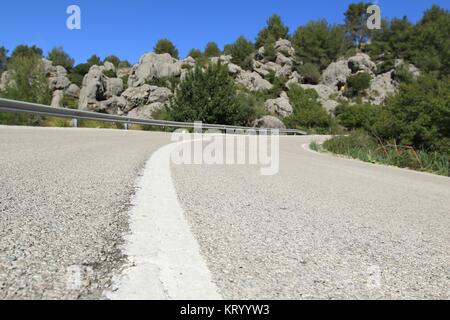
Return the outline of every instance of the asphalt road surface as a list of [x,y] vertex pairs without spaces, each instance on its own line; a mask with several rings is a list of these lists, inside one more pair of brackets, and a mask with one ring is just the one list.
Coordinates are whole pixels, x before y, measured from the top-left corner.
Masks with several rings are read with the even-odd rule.
[[162,134],[131,131],[83,129],[35,128],[0,128],[0,299],[98,299],[110,287],[112,275],[123,263],[125,258],[121,252],[122,236],[128,229],[128,209],[130,197],[134,191],[134,184],[146,160],[154,150],[169,141],[169,136]]
[[[183,216],[199,251],[196,262],[203,259],[220,296],[226,299],[359,299],[450,298],[450,178],[370,164],[307,151],[303,145],[319,137],[282,137],[280,149],[280,172],[274,176],[260,176],[260,167],[251,165],[171,165],[175,193]],[[170,143],[170,136],[162,133],[84,129],[0,128],[0,299],[74,299],[102,299],[113,285],[114,277],[121,273],[129,261],[124,250],[126,236],[135,229],[129,222],[131,198],[136,191],[136,182],[150,156],[159,148]],[[178,219],[155,219],[154,232],[162,231],[161,237],[171,237],[170,230],[185,232],[186,227],[167,229],[164,220],[179,223]],[[157,194],[157,182],[150,185]],[[176,290],[176,279],[169,284]],[[186,271],[190,261],[185,259]]]
[[225,299],[450,299],[450,178],[377,165],[306,151],[301,145],[322,138],[300,137],[287,137],[281,139],[280,156],[280,173],[275,176],[261,176],[257,166],[172,166],[179,198],[215,281]]

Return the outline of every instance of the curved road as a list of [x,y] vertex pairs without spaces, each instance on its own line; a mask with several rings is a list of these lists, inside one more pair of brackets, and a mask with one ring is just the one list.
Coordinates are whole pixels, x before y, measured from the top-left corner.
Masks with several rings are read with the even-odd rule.
[[[235,166],[171,165],[174,193],[178,197],[181,213],[201,255],[193,254],[196,260],[204,262],[221,297],[231,299],[265,299],[432,298],[449,299],[450,279],[450,178],[370,164],[307,151],[303,145],[322,137],[282,137],[280,149],[280,173],[275,176],[260,176],[260,167],[245,165]],[[84,129],[0,128],[0,299],[47,298],[80,299],[105,298],[113,286],[114,278],[122,273],[127,264],[125,237],[133,236],[134,228],[129,223],[130,200],[146,162],[155,151],[170,142],[170,136],[162,133]],[[154,230],[161,230],[161,237],[166,237],[164,221],[181,221],[175,220],[154,219]],[[158,192],[158,183],[153,183],[152,188]]]

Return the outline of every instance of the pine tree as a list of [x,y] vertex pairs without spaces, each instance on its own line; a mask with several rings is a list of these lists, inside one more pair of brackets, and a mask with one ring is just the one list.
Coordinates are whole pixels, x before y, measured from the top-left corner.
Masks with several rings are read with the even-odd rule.
[[179,53],[177,48],[176,47],[170,40],[166,39],[162,39],[157,42],[157,43],[154,48],[154,52],[158,54],[162,54],[166,53],[170,54],[173,58],[178,59],[179,59]]

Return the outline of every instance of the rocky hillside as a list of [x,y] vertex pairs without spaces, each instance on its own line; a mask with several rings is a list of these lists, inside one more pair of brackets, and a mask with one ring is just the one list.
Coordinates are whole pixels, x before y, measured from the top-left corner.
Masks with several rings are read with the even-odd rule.
[[[196,65],[196,60],[190,56],[182,60],[174,59],[169,53],[159,54],[152,52],[143,55],[138,63],[129,68],[116,68],[111,62],[106,62],[102,65],[93,65],[84,77],[81,88],[69,80],[66,70],[61,66],[53,66],[51,61],[42,59],[45,71],[53,96],[51,105],[55,107],[68,107],[67,101],[73,101],[71,106],[84,110],[136,117],[152,118],[152,114],[165,106],[176,92],[176,83],[182,82],[186,74]],[[378,105],[383,103],[387,97],[395,93],[399,83],[396,79],[397,68],[381,74],[377,72],[378,66],[367,54],[361,53],[331,63],[322,73],[318,83],[312,84],[298,71],[303,62],[298,60],[294,47],[289,40],[280,39],[274,44],[275,59],[266,57],[265,47],[261,47],[254,56],[251,70],[246,70],[233,63],[230,54],[212,58],[205,64],[226,64],[237,85],[251,92],[263,92],[273,89],[275,78],[284,79],[284,85],[278,97],[266,100],[264,105],[268,116],[257,123],[263,125],[283,125],[270,116],[282,119],[292,114],[293,109],[287,93],[292,85],[297,85],[305,89],[315,90],[323,107],[331,114],[340,103],[345,102],[352,104],[356,99],[346,94],[349,79],[361,73],[370,76],[369,85],[359,97],[364,102]],[[404,64],[402,60],[396,60],[396,67],[403,65],[416,77],[421,72],[411,64]],[[0,84],[0,90],[8,85],[9,77],[8,72],[3,72]]]

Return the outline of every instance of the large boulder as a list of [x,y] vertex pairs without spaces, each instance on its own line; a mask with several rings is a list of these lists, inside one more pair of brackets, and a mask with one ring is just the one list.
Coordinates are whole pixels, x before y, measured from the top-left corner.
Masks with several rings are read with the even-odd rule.
[[47,59],[42,59],[42,63],[47,79],[48,77],[49,87],[52,91],[57,90],[65,90],[70,86],[71,82],[67,77],[67,71],[64,67],[60,66],[53,66],[53,62]]
[[173,58],[172,58],[170,54],[157,54],[152,52],[143,55],[140,60],[138,64],[132,67],[130,76],[128,82],[128,87],[136,87],[144,84],[148,81],[153,79],[157,79],[181,76],[182,70],[182,62]]
[[396,93],[397,87],[397,83],[393,79],[394,70],[386,73],[379,75],[372,80],[369,87],[368,92],[368,102],[376,105],[380,105],[390,96]]
[[126,99],[123,97],[114,96],[104,101],[101,101],[99,110],[111,114],[115,114],[120,115],[124,114],[123,110],[126,109],[127,103]]
[[267,76],[272,72],[276,74],[280,73],[282,67],[278,64],[274,62],[268,62],[264,63],[259,61],[254,61],[254,71],[261,75],[262,77],[266,77]]
[[340,103],[334,100],[327,100],[319,99],[319,101],[324,109],[330,114],[334,114],[334,112],[339,105]]
[[260,91],[269,90],[273,87],[271,83],[268,81],[262,78],[261,75],[256,72],[246,71],[242,71],[238,76],[236,80],[238,83],[242,84],[247,87],[250,91]]
[[135,108],[128,113],[129,118],[130,117],[137,118],[152,119],[152,114],[156,111],[160,110],[161,109],[165,106],[165,104],[160,102],[155,102],[153,103]]
[[216,64],[220,61],[221,62],[225,64],[227,64],[231,63],[232,57],[231,55],[222,55],[218,57],[212,57],[211,59],[211,63]]
[[65,95],[66,95],[73,98],[79,98],[80,92],[80,88],[75,84],[73,83],[69,85],[69,86],[65,91]]
[[173,95],[171,91],[167,88],[148,85],[146,84],[139,87],[131,87],[126,90],[122,93],[122,97],[126,98],[127,105],[124,111],[129,112],[135,108],[153,104],[157,102],[163,104],[167,103]]
[[336,91],[332,88],[328,86],[319,84],[320,85],[313,85],[305,84],[301,84],[300,87],[306,90],[308,89],[312,89],[316,91],[320,99],[327,100],[331,97],[331,96],[336,94]]
[[279,98],[274,99],[270,99],[265,102],[265,106],[268,111],[273,113],[283,118],[289,116],[293,113],[293,108],[286,93],[284,91]]
[[339,60],[339,61],[331,63],[324,71],[322,75],[321,84],[334,89],[332,90],[338,90],[346,84],[348,78],[352,73],[351,69],[348,66],[348,62],[345,60]]
[[273,116],[264,116],[264,117],[255,121],[254,120],[253,126],[258,128],[277,129],[286,129],[286,127],[282,121],[278,118]]
[[275,46],[276,51],[282,53],[283,55],[287,54],[289,58],[290,57],[294,57],[295,53],[295,51],[294,47],[290,41],[285,39],[278,39],[280,40],[276,41]]
[[131,72],[131,67],[120,67],[122,68],[117,68],[116,73],[117,77],[120,78],[124,78],[129,77],[129,76]]
[[354,56],[349,58],[348,61],[348,67],[351,69],[352,73],[356,73],[361,71],[366,72],[370,74],[374,74],[376,72],[377,68],[376,64],[372,61],[369,55],[362,53],[358,53]]
[[52,95],[52,99],[51,104],[52,107],[63,107],[64,92],[63,90],[55,90]]
[[79,104],[79,109],[84,110],[96,111],[99,109],[100,105],[99,101],[106,100],[106,96],[107,86],[106,82],[107,78],[103,73],[104,68],[95,65],[90,68],[89,72],[85,75],[80,93]]
[[106,88],[105,97],[108,99],[114,96],[120,96],[120,95],[123,91],[123,80],[119,78],[106,78]]

